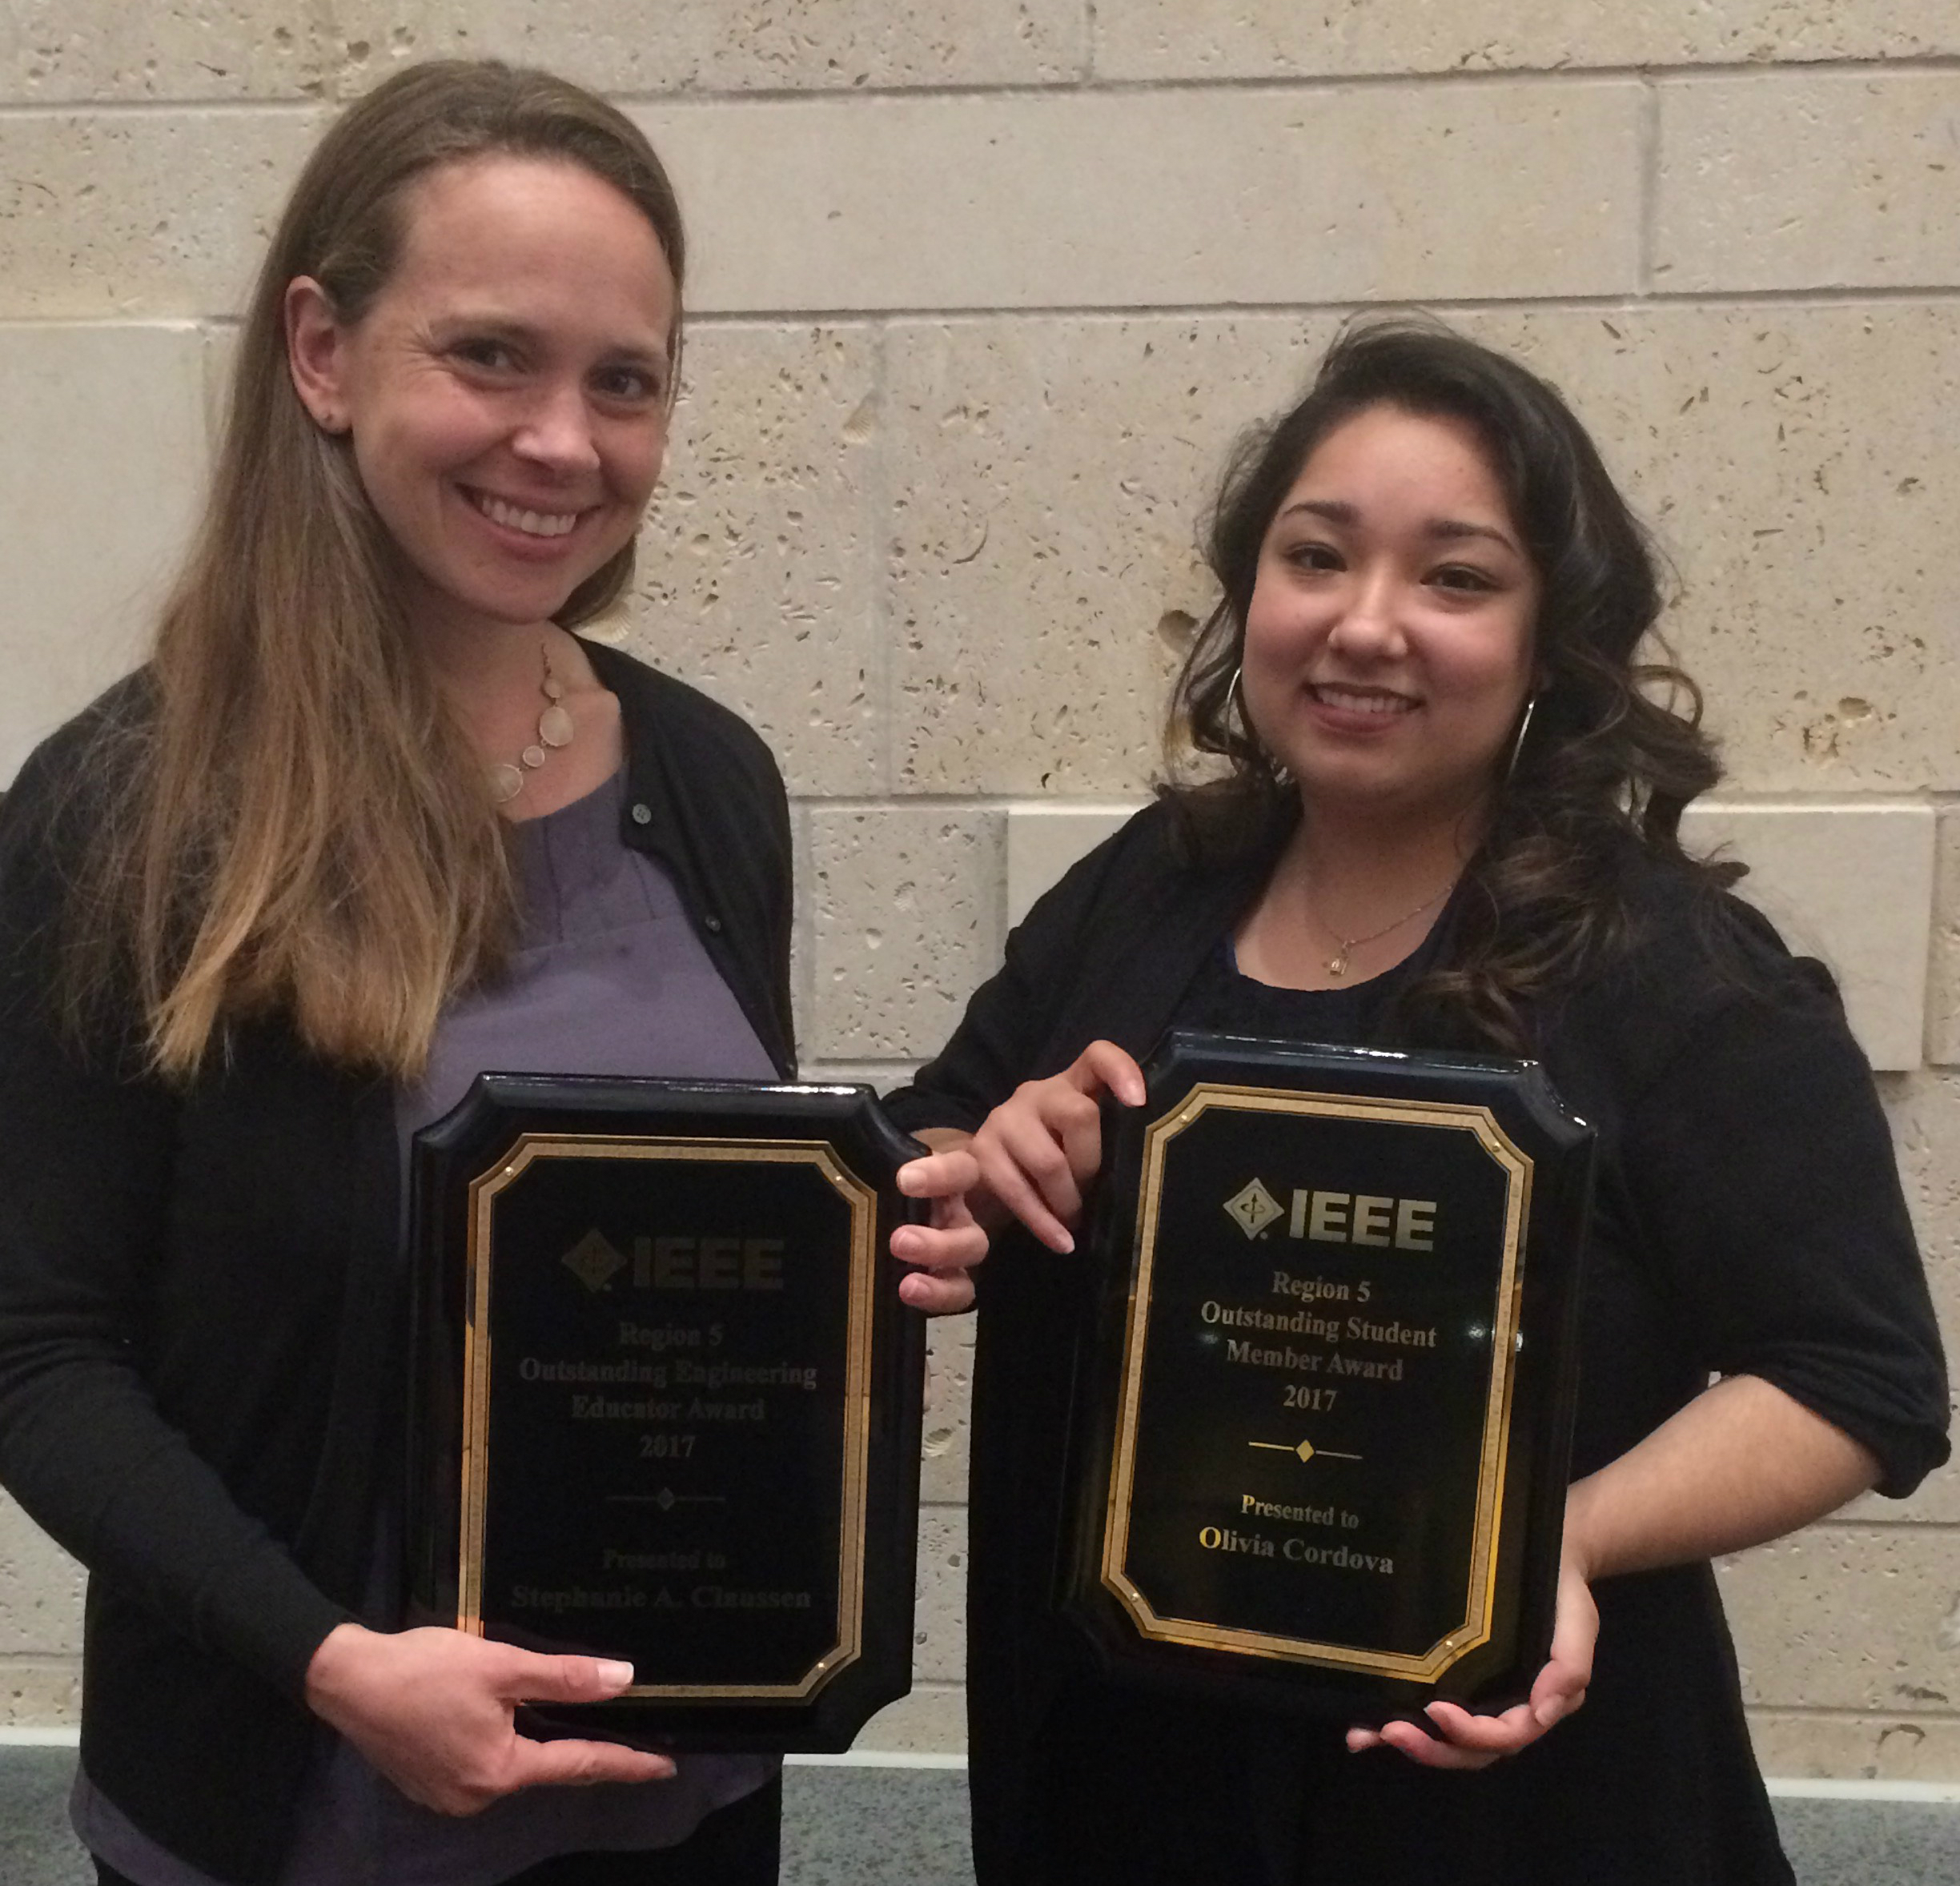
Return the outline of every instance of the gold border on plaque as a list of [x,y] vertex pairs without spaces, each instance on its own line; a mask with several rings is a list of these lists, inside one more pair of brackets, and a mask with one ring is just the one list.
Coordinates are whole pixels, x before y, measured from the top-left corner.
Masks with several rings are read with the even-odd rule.
[[631,1699],[800,1702],[813,1695],[862,1655],[864,1558],[871,1409],[871,1347],[876,1270],[877,1194],[845,1168],[827,1142],[647,1137],[620,1141],[598,1135],[539,1133],[521,1134],[502,1163],[472,1182],[468,1190],[460,1547],[457,1628],[480,1636],[483,1570],[486,1532],[494,1204],[535,1162],[547,1158],[621,1159],[808,1165],[817,1168],[851,1208],[850,1255],[836,1641],[794,1684],[635,1684],[620,1694]]
[[[1516,1337],[1523,1270],[1522,1239],[1529,1211],[1533,1167],[1483,1106],[1448,1102],[1416,1102],[1204,1082],[1195,1085],[1180,1105],[1152,1123],[1146,1133],[1136,1234],[1137,1270],[1131,1294],[1125,1341],[1119,1417],[1104,1531],[1102,1579],[1145,1638],[1415,1680],[1432,1681],[1492,1635],[1497,1546],[1508,1463],[1508,1418],[1515,1372]],[[1486,1398],[1475,1527],[1468,1564],[1464,1619],[1420,1655],[1370,1650],[1160,1615],[1127,1571],[1131,1501],[1165,1152],[1171,1141],[1213,1110],[1392,1122],[1470,1133],[1507,1176],[1504,1248],[1493,1318],[1492,1370]]]

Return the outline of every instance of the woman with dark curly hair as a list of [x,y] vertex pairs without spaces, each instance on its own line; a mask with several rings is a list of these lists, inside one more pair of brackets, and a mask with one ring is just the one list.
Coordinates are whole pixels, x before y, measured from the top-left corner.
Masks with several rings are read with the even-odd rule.
[[[982,1886],[1004,1881],[1572,1882],[1617,1886],[1789,1880],[1745,1727],[1737,1670],[1709,1560],[1798,1527],[1870,1487],[1902,1495],[1946,1455],[1944,1366],[1884,1122],[1829,978],[1724,890],[1739,868],[1697,863],[1678,841],[1682,808],[1719,776],[1694,688],[1675,667],[1640,660],[1661,607],[1653,556],[1584,431],[1552,389],[1514,362],[1431,324],[1361,325],[1335,344],[1306,399],[1243,450],[1226,483],[1208,548],[1223,595],[1178,682],[1171,731],[1215,776],[1169,789],[1037,904],[946,1048],[890,1106],[902,1123],[978,1158],[978,1209],[1014,1227],[982,1274],[974,1436],[970,1674],[975,1854]],[[1143,1099],[1137,1059],[1172,1024],[1294,1040],[1532,1054],[1599,1134],[1600,1168],[1582,1307],[1581,1382],[1555,1643],[1527,1702],[1488,1717],[1437,1702],[1428,1720],[1340,1733],[1130,1695],[1107,1685],[1049,1607],[1070,1355],[1096,1282],[1070,1236],[1100,1158],[1099,1101]]]

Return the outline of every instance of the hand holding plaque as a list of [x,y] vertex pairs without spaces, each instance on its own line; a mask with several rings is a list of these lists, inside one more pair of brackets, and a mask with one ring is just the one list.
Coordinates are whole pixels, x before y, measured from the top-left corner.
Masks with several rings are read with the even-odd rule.
[[920,1319],[901,1304],[888,1240],[912,1210],[895,1189],[896,1170],[918,1150],[886,1124],[867,1089],[483,1075],[459,1109],[417,1137],[414,1198],[417,1282],[408,1537],[416,1618],[544,1651],[578,1651],[633,1663],[637,1681],[617,1701],[550,1712],[580,1732],[709,1748],[839,1750],[875,1709],[909,1688],[923,1339]]
[[1115,1125],[1093,1233],[1106,1290],[1078,1382],[1070,1454],[1075,1511],[1062,1598],[1120,1675],[1267,1706],[1379,1720],[1441,1699],[1489,1708],[1525,1697],[1551,1645],[1570,1426],[1576,1270],[1590,1177],[1590,1131],[1564,1114],[1536,1066],[1466,1057],[1452,1060],[1175,1034],[1148,1070],[1148,1100]]

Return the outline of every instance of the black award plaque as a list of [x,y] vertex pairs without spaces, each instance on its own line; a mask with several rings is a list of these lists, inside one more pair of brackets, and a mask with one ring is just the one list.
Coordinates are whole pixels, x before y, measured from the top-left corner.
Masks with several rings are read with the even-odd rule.
[[416,1135],[411,1185],[416,1282],[407,1540],[412,1616],[544,1651],[576,1651],[632,1662],[635,1686],[611,1703],[552,1709],[540,1727],[662,1746],[830,1752],[844,1750],[872,1712],[909,1691],[924,1346],[922,1318],[900,1302],[888,1237],[914,1210],[894,1189],[896,1168],[922,1150],[886,1122],[869,1089],[484,1074],[456,1110]]
[[1565,1112],[1537,1065],[1173,1033],[1147,1069],[1147,1105],[1115,1112],[1092,1233],[1104,1290],[1077,1377],[1071,1441],[1073,1535],[1064,1557],[1062,1599],[1119,1678],[1263,1707],[1377,1723],[1442,1697],[1475,1708],[1502,1708],[1527,1695],[1551,1643],[1569,1453],[1578,1274],[1591,1184],[1592,1131]]

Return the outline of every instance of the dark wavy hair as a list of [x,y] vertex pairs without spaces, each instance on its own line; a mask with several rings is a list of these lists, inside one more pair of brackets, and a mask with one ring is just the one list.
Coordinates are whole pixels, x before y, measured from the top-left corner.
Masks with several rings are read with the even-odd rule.
[[1524,1005],[1560,989],[1627,941],[1630,921],[1622,889],[1629,845],[1717,890],[1741,874],[1742,866],[1695,861],[1678,841],[1682,809],[1721,777],[1713,742],[1701,728],[1701,692],[1657,642],[1642,655],[1664,604],[1659,559],[1580,423],[1553,387],[1515,361],[1425,319],[1403,316],[1353,324],[1330,347],[1307,395],[1287,414],[1240,440],[1224,477],[1204,548],[1223,597],[1192,644],[1173,693],[1166,744],[1223,760],[1224,776],[1168,789],[1196,856],[1218,862],[1265,841],[1298,808],[1293,786],[1243,720],[1234,687],[1261,552],[1273,519],[1314,450],[1348,419],[1380,405],[1464,423],[1479,439],[1541,584],[1534,655],[1539,686],[1529,722],[1455,906],[1452,960],[1418,979],[1399,1005],[1404,1029],[1524,1050]]

